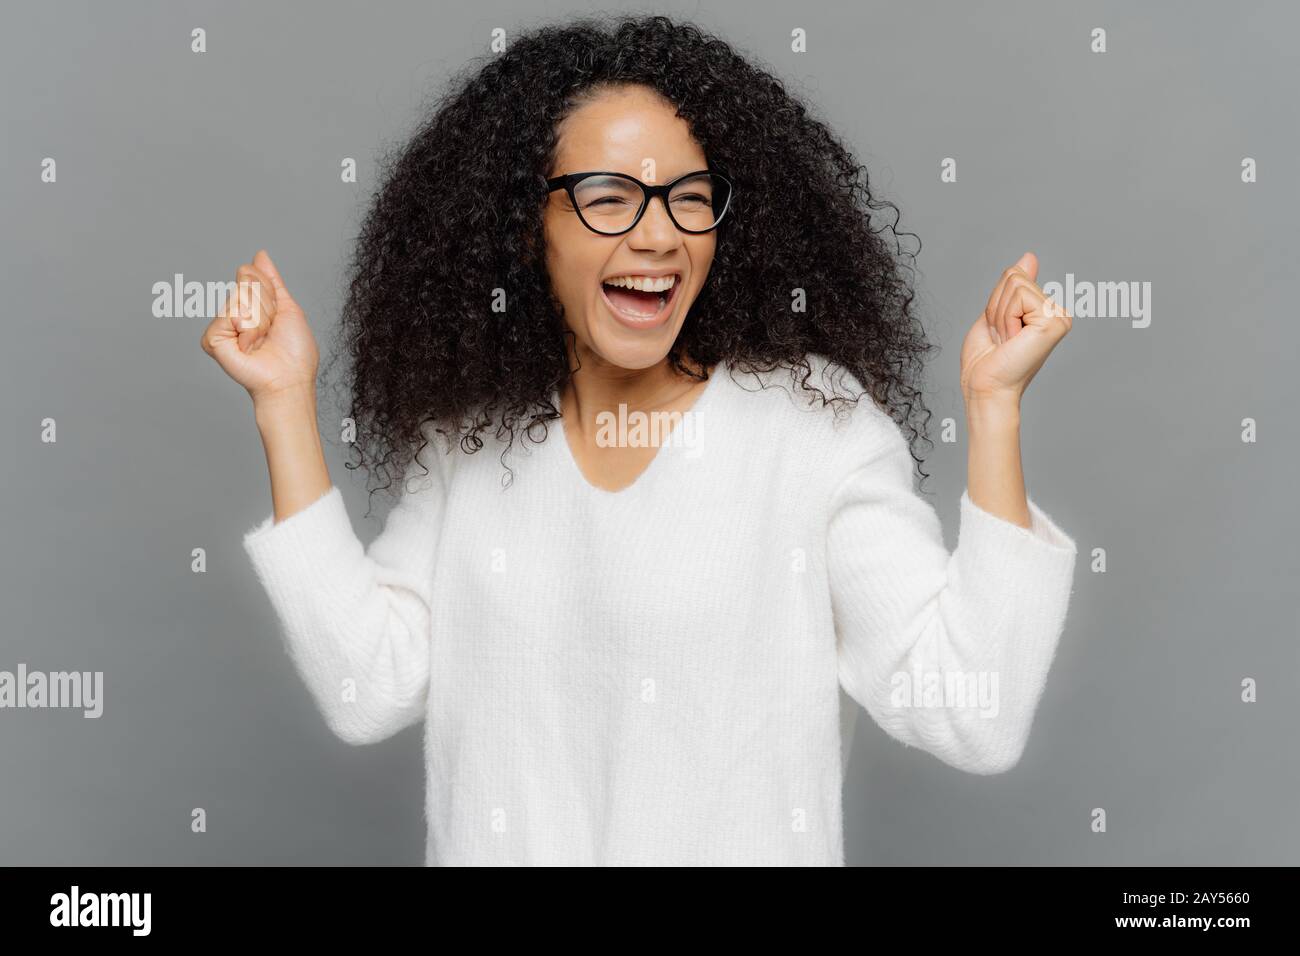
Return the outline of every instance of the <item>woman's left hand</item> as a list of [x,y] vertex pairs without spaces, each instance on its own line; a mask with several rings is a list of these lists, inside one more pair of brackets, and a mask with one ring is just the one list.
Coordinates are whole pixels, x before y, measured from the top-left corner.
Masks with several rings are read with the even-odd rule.
[[1033,253],[1027,252],[1017,263],[1006,270],[991,293],[984,312],[967,334],[961,350],[961,386],[966,401],[990,399],[1005,400],[1016,404],[1048,355],[1071,329],[1072,319],[1068,312],[1043,293],[1035,282],[1039,262]]

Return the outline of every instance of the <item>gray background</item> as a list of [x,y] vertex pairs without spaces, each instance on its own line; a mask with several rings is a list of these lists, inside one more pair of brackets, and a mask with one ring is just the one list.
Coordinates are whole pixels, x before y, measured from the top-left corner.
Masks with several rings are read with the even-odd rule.
[[[1041,256],[1040,280],[1151,281],[1153,322],[1083,318],[1029,388],[1022,440],[1029,491],[1080,544],[1071,614],[1023,762],[1003,777],[966,776],[893,741],[861,714],[844,796],[849,862],[880,864],[1299,864],[1295,473],[1298,330],[1290,281],[1297,251],[1296,9],[1283,4],[823,4],[664,4],[654,9],[696,19],[776,71],[843,134],[924,245],[919,261],[922,315],[943,349],[930,372],[930,406],[961,423],[957,348],[1001,270],[1029,248]],[[247,564],[239,538],[271,510],[265,467],[247,396],[197,346],[204,320],[153,318],[151,285],[174,274],[220,282],[265,245],[326,344],[338,321],[344,261],[371,188],[379,148],[403,138],[448,72],[485,51],[491,33],[603,5],[293,3],[9,4],[0,36],[4,301],[2,634],[0,669],[104,670],[106,707],[99,721],[72,711],[0,711],[0,862],[8,864],[422,863],[422,733],[416,727],[376,747],[350,748],[330,735],[282,649],[271,607]],[[929,486],[952,548],[967,451],[962,443],[935,446]],[[336,444],[327,454],[364,542],[382,526]],[[1089,53],[1089,31],[1107,28],[1109,53]],[[340,183],[342,157],[358,159],[359,184]],[[1241,157],[1259,161],[1259,183],[1240,183]],[[189,53],[192,27],[207,28],[208,53]],[[58,419],[58,444],[39,442],[42,418]],[[1259,421],[1259,443],[1240,442],[1241,418]],[[939,182],[939,161],[957,158],[958,183]],[[790,53],[792,28],[808,30],[809,53]],[[1091,808],[1107,809],[1108,833],[1089,832]],[[39,182],[44,156],[58,160],[58,184]],[[1239,701],[1242,678],[1259,680],[1259,702]],[[207,809],[208,833],[190,833],[191,808]],[[192,548],[207,548],[208,573],[190,572]],[[1090,571],[1092,549],[1106,549],[1108,572]]]

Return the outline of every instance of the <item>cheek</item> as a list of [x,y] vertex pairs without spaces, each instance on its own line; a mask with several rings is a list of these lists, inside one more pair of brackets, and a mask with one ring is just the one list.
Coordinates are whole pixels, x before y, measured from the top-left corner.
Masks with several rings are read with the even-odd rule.
[[711,235],[691,249],[691,258],[694,275],[692,286],[697,293],[702,288],[706,281],[711,268],[716,249],[716,239]]
[[548,267],[552,289],[567,309],[581,308],[585,303],[590,293],[586,264],[575,260],[571,256],[557,255],[548,260]]
[[561,307],[563,325],[583,337],[592,299],[592,287],[588,280],[584,265],[570,256],[557,253],[546,257],[551,291]]
[[552,288],[569,309],[580,307],[590,302],[598,290],[598,280],[609,254],[604,250],[584,245],[581,241],[582,237],[568,238],[557,236],[555,243],[548,243],[546,262]]

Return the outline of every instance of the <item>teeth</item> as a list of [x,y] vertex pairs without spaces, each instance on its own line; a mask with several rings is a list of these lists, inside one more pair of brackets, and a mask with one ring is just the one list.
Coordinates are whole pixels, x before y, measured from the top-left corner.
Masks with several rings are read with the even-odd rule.
[[653,278],[644,276],[627,275],[604,279],[604,284],[619,287],[648,292],[665,292],[674,286],[676,279],[675,275]]

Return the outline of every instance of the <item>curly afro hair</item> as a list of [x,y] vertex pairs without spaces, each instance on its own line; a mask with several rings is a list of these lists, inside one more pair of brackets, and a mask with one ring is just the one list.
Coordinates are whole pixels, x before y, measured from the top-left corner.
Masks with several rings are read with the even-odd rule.
[[[551,399],[570,374],[561,307],[551,294],[544,253],[543,210],[558,123],[590,96],[614,85],[640,84],[661,94],[687,123],[714,168],[730,177],[736,190],[709,276],[686,318],[668,361],[688,375],[683,355],[707,368],[720,361],[739,371],[769,372],[781,367],[824,403],[856,403],[866,392],[909,435],[912,458],[930,417],[921,396],[922,357],[932,348],[913,313],[912,269],[899,241],[897,207],[872,197],[865,166],[773,76],[751,64],[725,42],[697,27],[660,16],[585,19],[526,32],[484,64],[471,64],[444,93],[407,143],[381,160],[383,182],[363,223],[350,267],[337,354],[350,362],[346,381],[357,438],[351,449],[371,479],[371,492],[391,488],[428,442],[425,424],[468,454],[481,449],[487,428],[509,449],[518,434],[539,442],[560,413]],[[821,354],[850,373],[865,392],[850,396],[812,386],[809,354]],[[494,290],[504,290],[508,311],[493,310]],[[791,308],[796,289],[804,290],[805,310]],[[884,208],[895,213],[876,227],[872,215]]]

